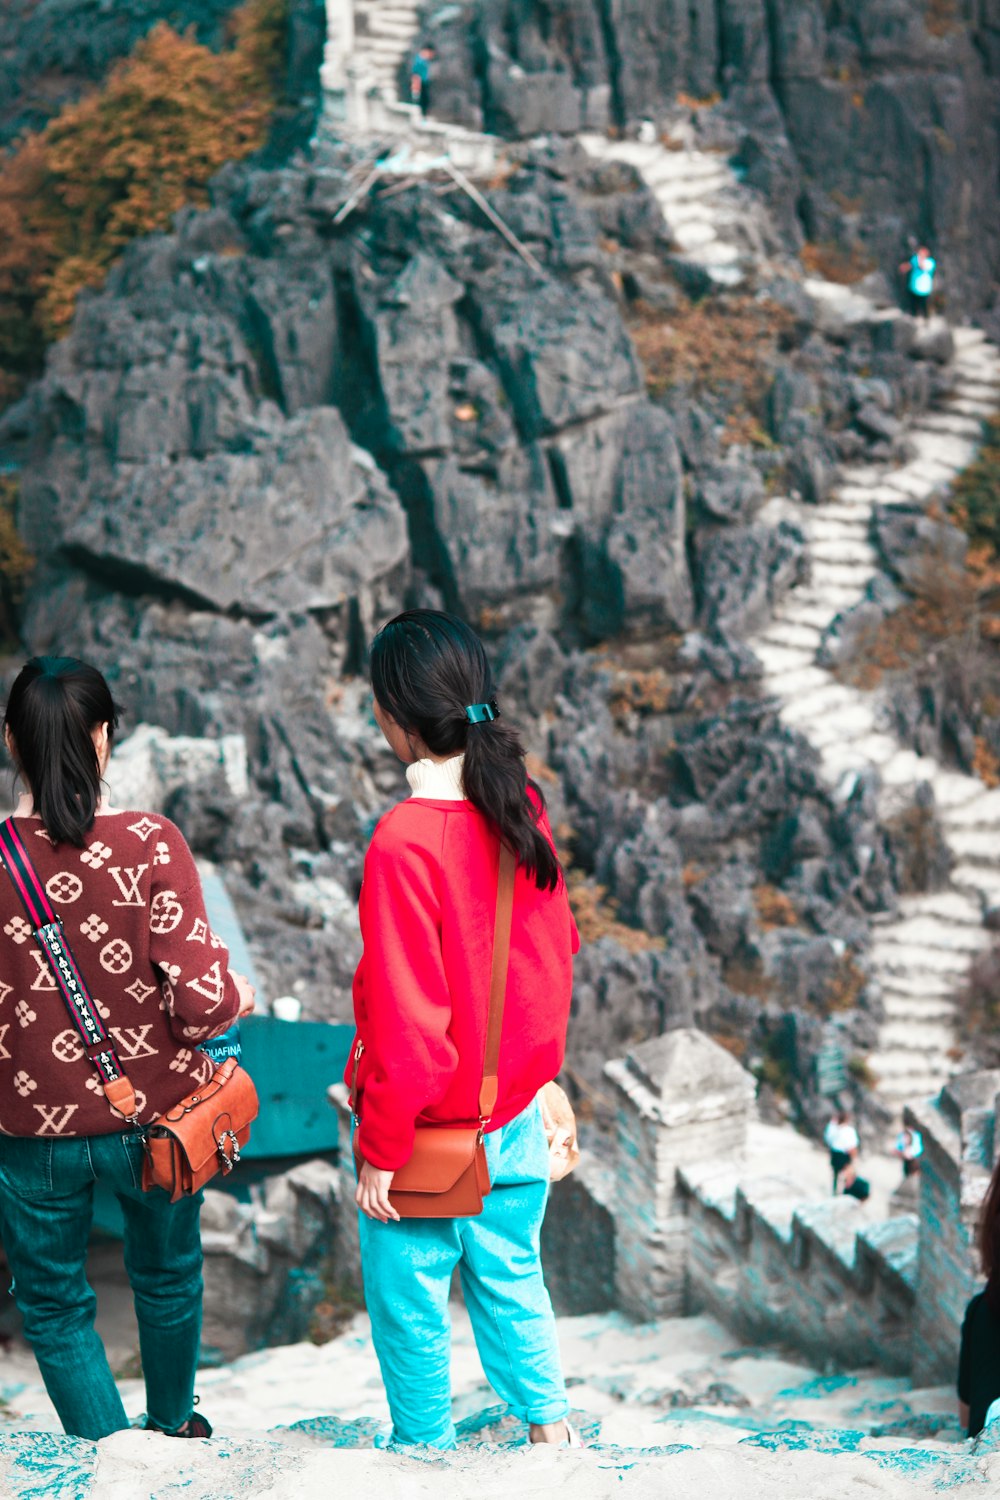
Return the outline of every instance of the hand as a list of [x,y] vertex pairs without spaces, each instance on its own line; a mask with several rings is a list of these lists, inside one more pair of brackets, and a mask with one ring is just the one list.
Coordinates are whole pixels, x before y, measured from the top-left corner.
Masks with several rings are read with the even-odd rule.
[[232,969],[230,972],[237,989],[240,1005],[237,1015],[238,1019],[252,1014],[255,1008],[255,989],[246,977]]
[[399,1221],[400,1216],[390,1202],[388,1197],[394,1175],[393,1171],[380,1170],[365,1161],[361,1168],[355,1195],[355,1200],[361,1212],[371,1219],[384,1223],[391,1220]]

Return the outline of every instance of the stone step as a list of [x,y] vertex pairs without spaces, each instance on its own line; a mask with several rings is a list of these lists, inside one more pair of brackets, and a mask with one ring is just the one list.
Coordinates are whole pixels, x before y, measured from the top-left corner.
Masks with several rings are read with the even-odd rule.
[[909,464],[909,470],[917,479],[924,480],[933,485],[940,487],[951,483],[958,471],[965,466],[965,463],[954,463],[949,461],[923,458],[918,457]]
[[870,520],[863,511],[840,515],[830,513],[835,509],[831,506],[825,506],[815,514],[807,516],[800,511],[796,519],[811,541],[847,539],[868,544]]
[[851,578],[859,571],[863,571],[868,577],[876,570],[878,559],[875,550],[865,539],[864,529],[860,527],[854,532],[810,538],[810,555],[813,560],[813,580],[830,575],[836,577],[836,570],[843,568]]
[[652,155],[645,157],[641,169],[646,180],[652,188],[696,181],[713,181],[721,179],[728,184],[736,183],[735,175],[719,156],[691,151],[671,152],[662,147],[652,147]]
[[998,857],[1000,859],[1000,788],[987,789],[975,778],[968,779],[981,788],[980,794],[960,807],[945,809],[940,815],[942,823],[949,829],[984,828],[989,827],[996,830]]
[[967,325],[958,325],[951,329],[953,341],[957,352],[964,352],[986,344],[987,337],[984,331],[979,327]]
[[878,941],[871,948],[872,965],[878,976],[906,976],[919,972],[936,975],[939,980],[948,980],[958,989],[965,982],[973,954],[966,950],[955,949],[951,950],[916,942],[903,947]]
[[883,989],[882,1002],[888,1021],[938,1022],[953,1027],[957,1012],[954,1002],[948,998],[901,996]]
[[894,491],[906,500],[922,502],[930,498],[940,486],[937,482],[918,473],[910,465],[891,473],[887,478],[886,483],[890,490]]
[[809,692],[798,694],[786,704],[782,712],[783,722],[807,734],[807,727],[812,721],[820,719],[827,715],[838,713],[853,703],[853,691],[832,681],[825,673],[825,683]]
[[695,197],[690,199],[672,202],[664,208],[664,215],[671,230],[683,226],[699,223],[704,223],[716,227],[722,215],[711,197]]
[[945,1055],[955,1046],[956,1038],[954,1027],[942,1021],[916,1021],[892,1019],[883,1024],[879,1032],[879,1050],[882,1055],[888,1052],[907,1052]]
[[[828,623],[840,612],[854,606],[867,585],[867,580],[863,585],[847,586],[843,584],[836,584],[827,580],[819,581],[814,577],[810,583],[804,584],[791,591],[789,599],[807,603],[825,610]],[[872,576],[869,571],[866,580]]]
[[781,645],[766,645],[761,639],[755,647],[757,656],[768,675],[779,675],[807,668],[813,669],[813,660],[814,650],[809,646],[802,647],[784,641]]
[[877,559],[874,550],[866,543],[856,543],[856,552],[852,549],[847,556],[826,558],[820,551],[824,545],[820,541],[815,548],[811,548],[811,564],[809,585],[819,591],[831,586],[848,589],[868,583],[877,566]]
[[874,726],[874,718],[870,706],[862,701],[841,710],[809,728],[808,737],[814,748],[822,750],[828,746],[849,743],[859,744],[871,736]]
[[995,376],[985,371],[971,370],[961,373],[953,388],[954,394],[974,399],[993,400],[1000,400],[1000,376]]
[[938,768],[936,763],[928,757],[924,757],[909,749],[900,749],[881,769],[882,778],[885,785],[897,788],[915,786],[921,782],[931,780]]
[[969,416],[987,417],[995,414],[997,407],[995,402],[978,398],[970,398],[958,397],[948,399],[947,410]]
[[841,469],[841,478],[844,486],[865,488],[881,483],[885,471],[883,465],[865,464],[847,465]]
[[980,930],[983,924],[980,903],[957,891],[941,891],[904,898],[901,904],[901,912],[904,920],[927,916],[944,920],[957,925],[968,925]]
[[822,632],[819,627],[808,624],[800,624],[785,620],[778,622],[774,622],[759,639],[762,644],[780,649],[800,649],[814,655],[822,638]]
[[935,798],[939,813],[965,806],[981,793],[982,785],[978,778],[967,776],[963,773],[936,766],[929,779],[934,790]]
[[989,828],[984,829],[976,827],[952,827],[949,833],[949,843],[954,853],[968,863],[982,863],[994,866],[1000,877],[1000,842],[995,831]]
[[736,267],[744,259],[744,252],[737,246],[718,240],[684,253],[687,259],[710,270],[714,268]]
[[881,484],[881,479],[863,484],[845,481],[834,490],[834,501],[820,508],[820,514],[828,512],[832,503],[838,501],[850,509],[853,514],[870,508],[873,494],[877,493]]
[[918,1000],[931,999],[939,1002],[946,998],[953,1000],[955,990],[952,976],[928,970],[920,970],[912,967],[896,972],[883,971],[877,976],[883,992],[902,997],[907,996]]
[[947,918],[927,913],[907,916],[890,925],[875,927],[873,936],[873,953],[885,947],[901,947],[908,949],[921,945],[967,955],[978,951],[988,944],[989,935],[981,925],[977,927],[967,922],[953,922]]
[[683,223],[672,223],[667,215],[667,221],[674,243],[683,251],[688,252],[701,249],[718,239],[716,229],[709,223],[702,221]]
[[852,765],[856,769],[868,766],[879,768],[892,758],[898,749],[898,742],[893,738],[874,729],[875,716],[872,708],[872,732],[843,740],[843,749],[853,755]]
[[926,1079],[931,1085],[932,1092],[954,1074],[959,1066],[958,1059],[949,1058],[945,1052],[927,1052],[921,1060],[908,1050],[893,1047],[871,1052],[867,1059],[869,1068],[876,1074],[883,1086],[890,1083],[901,1085],[906,1080],[911,1081],[917,1078]]
[[776,611],[773,617],[775,624],[779,622],[814,627],[821,631],[826,629],[833,617],[824,605],[811,602],[804,597],[806,590],[800,589],[792,592]]
[[872,1065],[872,1073],[877,1078],[876,1091],[885,1106],[900,1113],[907,1104],[936,1099],[950,1075],[908,1073],[883,1078]]
[[975,456],[979,445],[975,440],[939,433],[911,429],[906,436],[916,451],[916,459],[921,462],[930,461],[939,463],[956,472],[968,466]]
[[960,416],[943,411],[932,411],[921,414],[908,430],[911,433],[927,432],[940,433],[979,440],[982,433],[982,423],[976,418]]
[[952,886],[974,899],[980,899],[986,907],[1000,906],[1000,872],[988,866],[960,863],[952,868],[950,879]]

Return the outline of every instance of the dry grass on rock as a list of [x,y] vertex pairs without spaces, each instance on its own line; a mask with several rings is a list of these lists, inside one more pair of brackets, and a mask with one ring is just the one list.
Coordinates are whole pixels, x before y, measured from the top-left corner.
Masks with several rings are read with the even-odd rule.
[[640,302],[633,304],[629,321],[630,332],[646,372],[647,388],[652,396],[661,396],[675,387],[686,387],[696,393],[707,390],[730,396],[734,407],[743,407],[759,424],[772,367],[782,349],[787,348],[794,328],[794,314],[774,303],[743,295],[730,295],[693,300],[682,296],[675,311],[667,314]]

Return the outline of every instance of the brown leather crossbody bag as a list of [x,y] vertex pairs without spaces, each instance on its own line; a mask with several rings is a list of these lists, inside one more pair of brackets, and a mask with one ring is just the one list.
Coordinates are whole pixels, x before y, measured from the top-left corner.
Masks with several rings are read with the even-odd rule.
[[0,823],[0,856],[25,908],[33,933],[42,951],[87,1056],[94,1067],[107,1100],[144,1139],[143,1189],[162,1187],[175,1200],[198,1191],[220,1171],[227,1175],[239,1161],[259,1108],[256,1090],[248,1073],[232,1058],[227,1058],[206,1083],[145,1126],[139,1123],[135,1090],[124,1069],[71,950],[62,925],[31,862],[12,817]]
[[[498,886],[483,1072],[479,1098],[479,1121],[474,1125],[416,1126],[413,1151],[408,1161],[394,1173],[388,1199],[401,1218],[439,1218],[468,1217],[480,1214],[491,1187],[483,1139],[498,1097],[498,1064],[509,958],[515,867],[513,851],[500,843]],[[350,1103],[356,1126],[360,1124],[361,1101],[357,1093],[358,1070],[365,1043],[360,1038],[355,1048]],[[356,1128],[352,1144],[357,1172],[364,1163]]]

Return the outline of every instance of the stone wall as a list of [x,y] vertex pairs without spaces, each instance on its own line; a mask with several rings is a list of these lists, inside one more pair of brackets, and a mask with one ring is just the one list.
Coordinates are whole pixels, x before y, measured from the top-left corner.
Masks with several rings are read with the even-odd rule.
[[691,1313],[709,1311],[751,1342],[786,1342],[821,1365],[831,1360],[849,1367],[872,1363],[896,1374],[909,1369],[917,1261],[917,1217],[908,1214],[877,1224],[865,1224],[861,1204],[844,1197],[802,1205],[795,1200],[794,1184],[780,1177],[734,1187],[732,1167],[724,1175],[697,1167],[679,1172],[681,1188],[686,1197],[688,1237],[685,1310]]
[[935,1100],[911,1105],[905,1110],[905,1122],[922,1133],[924,1144],[919,1211],[919,1277],[913,1329],[913,1377],[920,1384],[953,1379],[957,1365],[960,1328],[965,1306],[981,1282],[974,1246],[978,1214],[996,1155],[995,1130],[996,1101],[1000,1087],[1000,1071],[988,1071],[955,1078]]
[[860,1204],[845,1196],[806,1200],[792,1170],[753,1175],[743,1158],[754,1083],[729,1054],[698,1032],[679,1029],[635,1048],[605,1069],[618,1103],[614,1190],[609,1206],[614,1225],[615,1293],[619,1307],[638,1319],[709,1311],[749,1341],[780,1341],[816,1360],[850,1368],[870,1364],[925,1384],[954,1379],[963,1309],[979,1284],[974,1245],[977,1217],[994,1161],[1000,1070],[955,1078],[935,1099],[907,1108],[906,1120],[923,1135],[925,1149],[916,1212],[871,1223]]

